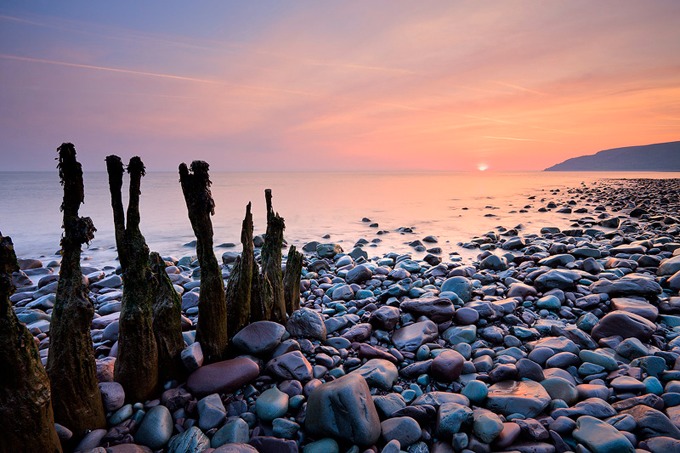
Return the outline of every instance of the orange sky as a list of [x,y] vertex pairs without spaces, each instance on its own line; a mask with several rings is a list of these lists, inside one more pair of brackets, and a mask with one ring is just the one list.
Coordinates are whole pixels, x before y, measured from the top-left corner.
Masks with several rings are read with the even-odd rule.
[[0,133],[3,170],[53,169],[54,150],[62,141],[74,141],[87,170],[104,170],[103,156],[140,154],[150,170],[175,170],[179,162],[202,158],[218,170],[473,170],[484,164],[491,170],[539,170],[571,157],[620,146],[680,140],[680,1],[596,1],[411,2],[390,0],[335,2],[204,2],[201,10],[176,2],[146,2],[142,8],[132,2],[79,2],[0,5]]

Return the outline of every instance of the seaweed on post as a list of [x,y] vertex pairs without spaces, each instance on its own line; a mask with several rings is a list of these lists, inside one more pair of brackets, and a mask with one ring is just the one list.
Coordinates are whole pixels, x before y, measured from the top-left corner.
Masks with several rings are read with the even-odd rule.
[[134,157],[130,160],[127,171],[130,176],[129,199],[126,224],[121,192],[124,169],[120,156],[111,155],[106,158],[117,248],[122,270],[123,286],[122,304],[119,321],[118,355],[114,370],[114,379],[124,387],[127,401],[143,401],[149,399],[158,389],[158,351],[152,325],[152,309],[154,300],[153,277],[149,263],[149,249],[139,228],[140,218],[139,207],[141,179],[145,172],[144,164],[139,157]]
[[182,379],[185,374],[180,355],[184,347],[184,340],[182,335],[181,318],[181,299],[174,287],[166,271],[166,264],[157,252],[151,252],[150,257],[150,264],[154,280],[153,291],[154,289],[153,322],[152,326],[158,349],[158,366],[160,383],[173,379]]
[[62,206],[64,231],[61,242],[62,257],[55,303],[52,313],[50,331],[50,346],[47,364],[47,372],[51,382],[54,413],[56,421],[70,429],[78,438],[90,430],[107,426],[96,374],[96,366],[90,328],[95,311],[93,303],[88,297],[87,288],[83,281],[80,263],[82,245],[91,241],[96,230],[90,217],[79,217],[79,207],[84,201],[84,191],[82,165],[76,160],[76,148],[70,143],[64,143],[58,148],[59,174],[64,191]]
[[243,248],[241,255],[237,258],[229,278],[227,286],[226,296],[228,316],[228,332],[232,337],[241,329],[249,323],[251,315],[251,298],[253,275],[254,254],[253,231],[253,222],[251,210],[251,203],[248,203],[245,216],[242,225],[241,236],[241,240]]
[[14,292],[15,288],[12,282],[12,273],[19,269],[11,238],[5,237],[0,232],[0,368],[4,371],[0,373],[0,418],[3,425],[2,434],[0,438],[0,451],[12,452],[19,451],[62,452],[61,446],[55,429],[49,379],[40,359],[39,353],[33,337],[25,326],[19,322],[10,301],[10,297]]
[[265,194],[267,210],[267,226],[265,238],[261,253],[262,269],[262,278],[261,293],[265,319],[282,323],[286,322],[286,309],[284,297],[283,276],[281,267],[283,239],[283,234],[285,227],[284,219],[275,212],[272,207],[272,196],[271,189],[266,189]]
[[224,283],[222,279],[221,271],[213,250],[213,231],[211,217],[214,213],[214,202],[210,188],[211,182],[209,178],[209,164],[203,161],[193,161],[189,169],[183,162],[179,167],[180,181],[188,211],[188,215],[196,238],[196,249],[201,271],[198,323],[196,331],[196,340],[200,343],[207,363],[218,361],[224,357],[228,343],[227,322],[227,312]]
[[286,266],[283,279],[284,285],[284,295],[286,310],[289,315],[300,308],[300,281],[303,263],[303,255],[297,251],[295,246],[291,244],[288,254]]

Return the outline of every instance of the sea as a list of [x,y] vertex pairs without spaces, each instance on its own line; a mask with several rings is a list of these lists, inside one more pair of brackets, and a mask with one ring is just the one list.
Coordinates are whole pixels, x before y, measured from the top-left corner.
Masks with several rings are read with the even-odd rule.
[[[372,259],[390,252],[411,254],[414,259],[421,259],[426,252],[416,252],[410,243],[431,235],[437,238],[437,243],[424,245],[440,247],[445,260],[450,254],[459,255],[461,260],[473,260],[479,251],[462,248],[461,244],[487,232],[519,227],[522,234],[538,233],[543,226],[569,227],[579,215],[537,211],[551,198],[551,191],[595,185],[606,179],[633,178],[679,178],[680,173],[596,172],[478,172],[425,173],[397,172],[374,173],[274,172],[243,173],[211,172],[212,192],[216,207],[213,219],[215,251],[218,257],[226,251],[241,252],[240,231],[247,203],[252,201],[255,235],[266,231],[265,189],[272,189],[274,209],[286,220],[285,240],[299,248],[311,241],[338,243],[348,253],[362,237],[369,242],[364,248]],[[18,257],[40,259],[46,264],[59,258],[62,219],[60,209],[63,193],[56,170],[52,172],[0,172],[0,233],[12,237]],[[192,242],[195,238],[190,224],[177,173],[149,172],[142,180],[141,208],[141,229],[151,250],[177,258],[196,254]],[[83,251],[83,259],[90,266],[116,266],[117,260],[108,180],[105,172],[84,173],[85,199],[79,215],[91,217],[97,230],[94,240]],[[124,183],[124,193],[129,181],[126,176]],[[223,247],[234,242],[235,247]]]

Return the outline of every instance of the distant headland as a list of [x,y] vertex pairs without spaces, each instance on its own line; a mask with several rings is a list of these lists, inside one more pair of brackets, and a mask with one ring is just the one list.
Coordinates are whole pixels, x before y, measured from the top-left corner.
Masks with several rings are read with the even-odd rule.
[[558,164],[545,169],[544,171],[669,171],[680,171],[680,141],[618,148],[604,150],[594,154],[568,159]]

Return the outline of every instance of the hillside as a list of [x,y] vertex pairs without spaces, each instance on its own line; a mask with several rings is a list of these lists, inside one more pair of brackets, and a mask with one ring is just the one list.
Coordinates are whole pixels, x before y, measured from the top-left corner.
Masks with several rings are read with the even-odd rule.
[[572,158],[558,164],[545,169],[545,171],[669,171],[680,171],[680,141],[662,143],[647,145],[626,147],[604,150],[594,154]]

